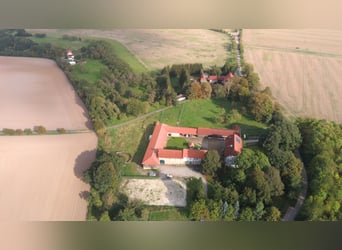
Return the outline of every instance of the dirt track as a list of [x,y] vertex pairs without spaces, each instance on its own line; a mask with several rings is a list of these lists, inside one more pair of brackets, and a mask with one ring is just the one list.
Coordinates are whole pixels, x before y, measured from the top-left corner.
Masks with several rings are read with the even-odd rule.
[[269,86],[275,98],[288,110],[289,114],[294,115],[309,116],[324,119],[332,120],[342,123],[342,86],[339,81],[342,77],[341,65],[342,66],[342,31],[320,30],[244,30],[242,39],[245,45],[245,60],[253,65],[260,76],[263,87]]

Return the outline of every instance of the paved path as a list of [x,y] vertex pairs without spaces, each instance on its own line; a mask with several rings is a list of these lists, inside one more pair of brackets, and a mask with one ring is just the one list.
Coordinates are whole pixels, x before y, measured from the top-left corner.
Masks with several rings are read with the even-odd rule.
[[[295,207],[289,207],[285,215],[283,216],[282,221],[293,221],[299,212],[303,204],[307,194],[308,183],[306,169],[305,171],[305,167],[303,167],[302,174],[302,185],[303,183],[302,189],[297,199],[297,201]],[[295,154],[300,160],[302,160],[301,156],[298,150],[297,151],[296,149]]]

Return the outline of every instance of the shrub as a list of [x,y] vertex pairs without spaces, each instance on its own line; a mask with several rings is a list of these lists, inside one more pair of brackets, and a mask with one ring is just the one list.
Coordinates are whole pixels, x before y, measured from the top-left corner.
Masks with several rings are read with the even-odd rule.
[[25,130],[24,128],[24,132],[27,136],[28,135],[32,134],[32,129],[28,128],[26,128]]
[[6,135],[15,135],[15,130],[13,129],[5,128],[1,131]]
[[23,133],[23,130],[21,129],[16,129],[15,132],[15,134],[20,135],[24,134]]
[[40,125],[41,126],[36,126],[34,127],[34,131],[39,134],[46,134],[47,131],[45,127]]
[[57,128],[56,131],[61,134],[65,134],[66,132],[67,131],[63,128]]
[[34,36],[38,38],[45,38],[46,36],[46,34],[44,33],[36,33]]

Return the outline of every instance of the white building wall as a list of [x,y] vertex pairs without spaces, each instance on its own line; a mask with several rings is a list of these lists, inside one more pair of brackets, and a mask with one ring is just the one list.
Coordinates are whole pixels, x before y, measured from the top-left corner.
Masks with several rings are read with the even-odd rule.
[[164,164],[167,165],[174,165],[185,164],[184,159],[174,158],[159,158],[160,162],[162,160],[164,160]]
[[184,158],[185,163],[190,164],[198,165],[202,163],[201,162],[202,160],[198,158]]

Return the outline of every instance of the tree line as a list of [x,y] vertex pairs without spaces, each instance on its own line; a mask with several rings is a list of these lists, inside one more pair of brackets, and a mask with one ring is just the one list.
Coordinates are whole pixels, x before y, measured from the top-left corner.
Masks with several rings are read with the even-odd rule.
[[300,213],[300,219],[305,220],[324,220],[333,221],[342,219],[341,202],[342,204],[342,183],[341,179],[342,169],[342,125],[331,121],[321,120],[310,118],[298,118],[299,128],[303,137],[303,142],[300,149],[306,168],[309,182],[307,198],[304,203],[303,208]]

